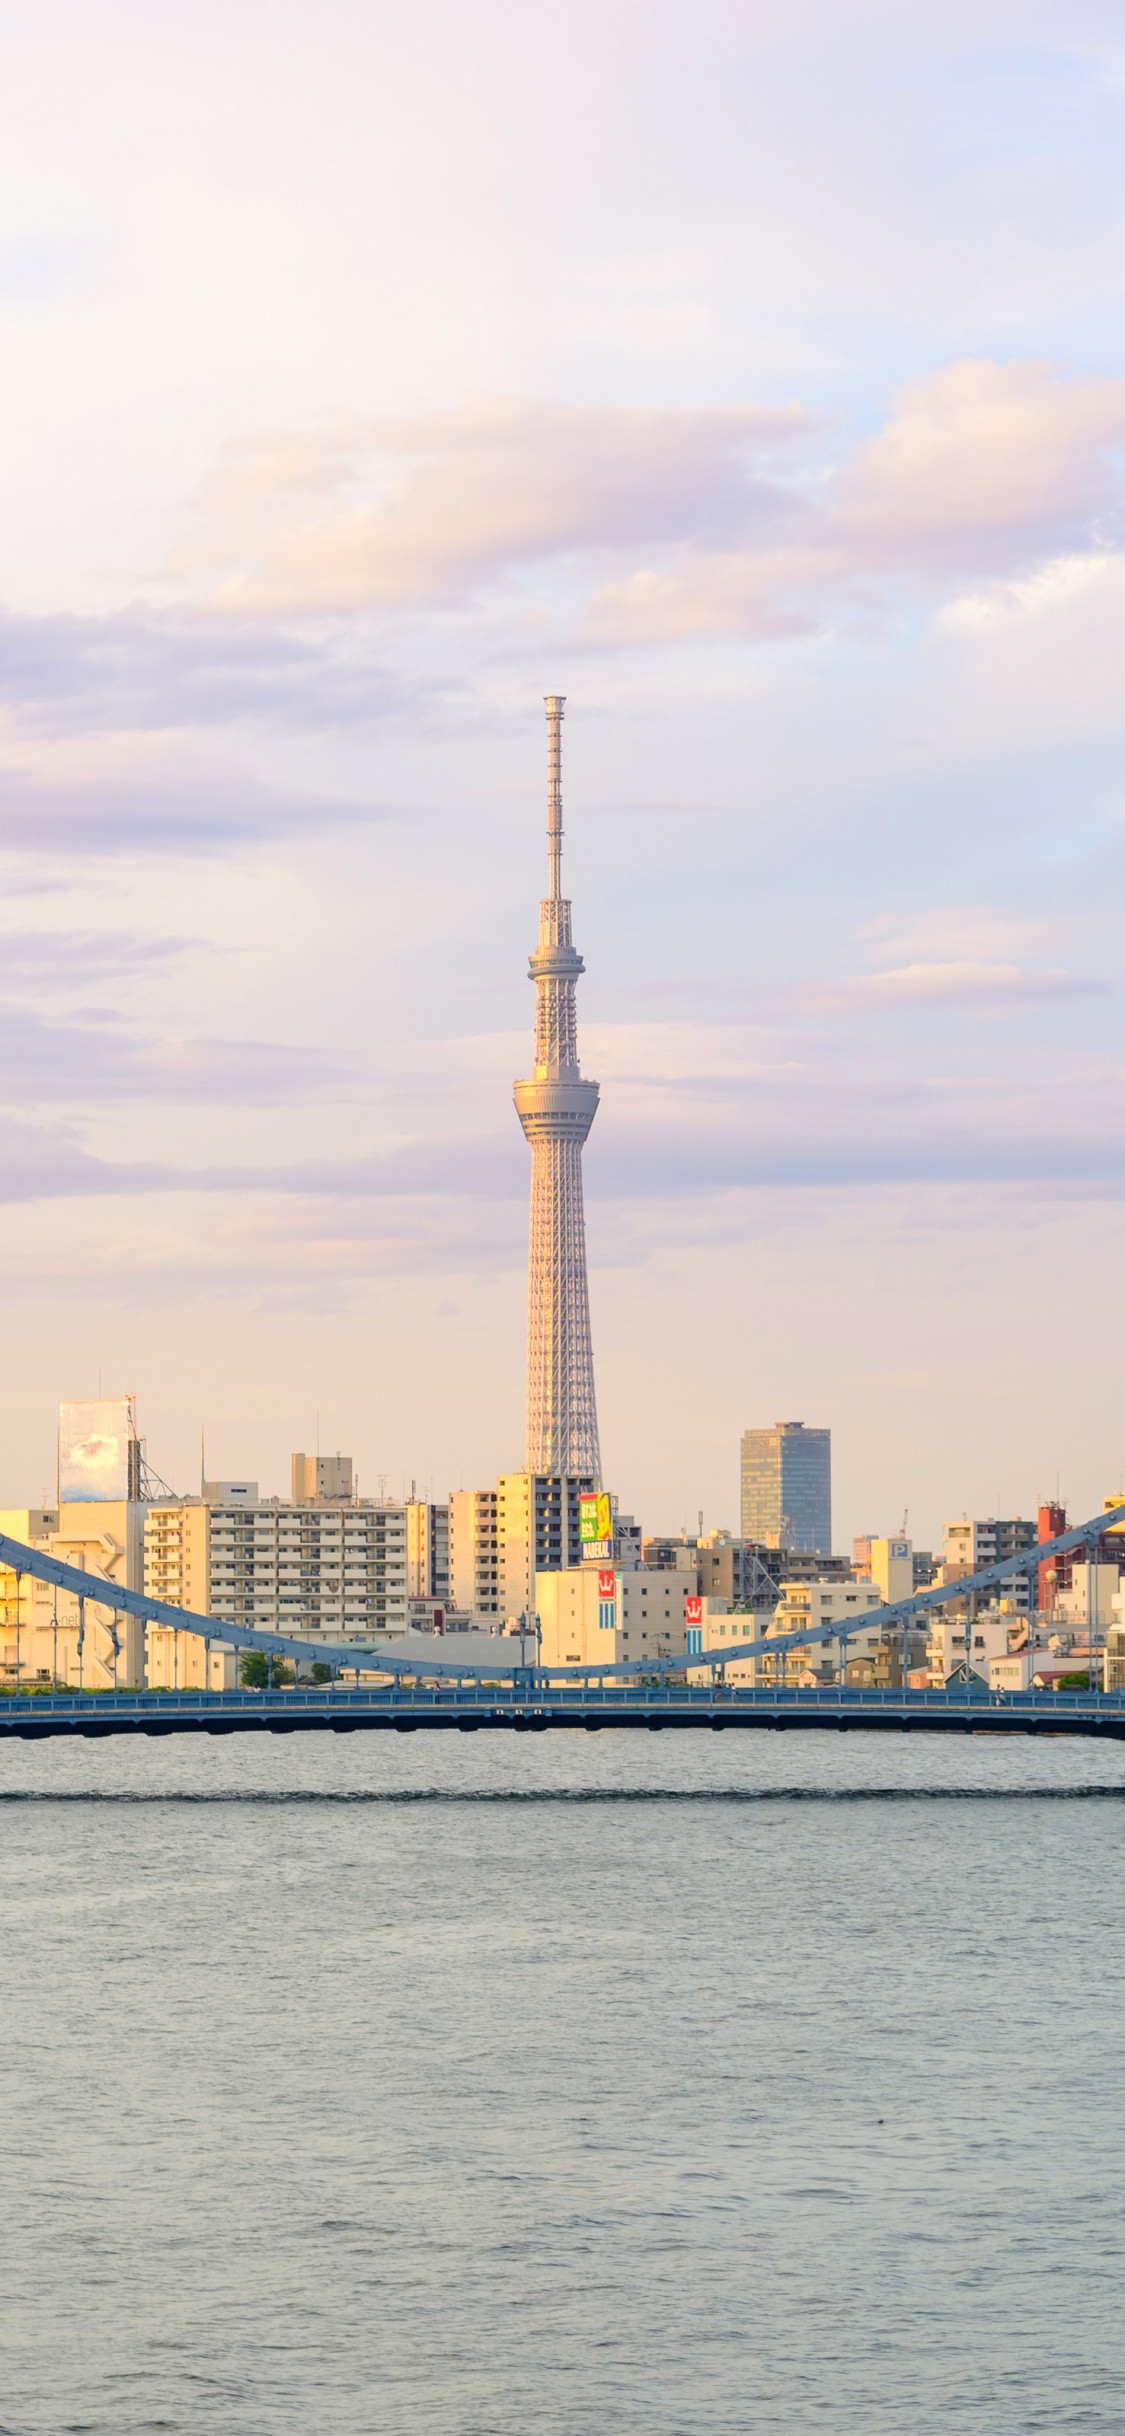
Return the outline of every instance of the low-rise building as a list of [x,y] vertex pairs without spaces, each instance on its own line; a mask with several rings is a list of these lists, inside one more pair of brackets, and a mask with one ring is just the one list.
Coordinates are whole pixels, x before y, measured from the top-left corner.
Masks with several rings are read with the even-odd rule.
[[1103,1661],[1103,1688],[1107,1691],[1125,1691],[1125,1594],[1119,1593],[1115,1605],[1117,1615],[1106,1631]]
[[1007,1659],[1014,1649],[1027,1638],[1027,1619],[1007,1607],[985,1610],[969,1621],[937,1609],[931,1611],[928,1653],[931,1686],[939,1688],[965,1674],[968,1641],[968,1662],[971,1673],[987,1685],[993,1662]]
[[[140,1589],[143,1570],[143,1507],[137,1500],[91,1501],[46,1508],[9,1510],[0,1516],[0,1530],[91,1577],[90,1600],[30,1577],[21,1577],[16,1596],[15,1574],[8,1574],[4,1600],[3,1671],[9,1677],[92,1689],[131,1688],[144,1680],[143,1629],[139,1621],[112,1607],[113,1588]],[[105,1604],[95,1603],[95,1585],[102,1591]]]
[[613,1664],[625,1659],[661,1663],[686,1656],[689,1603],[695,1598],[685,1578],[673,1571],[585,1565],[540,1574],[535,1592],[544,1666]]

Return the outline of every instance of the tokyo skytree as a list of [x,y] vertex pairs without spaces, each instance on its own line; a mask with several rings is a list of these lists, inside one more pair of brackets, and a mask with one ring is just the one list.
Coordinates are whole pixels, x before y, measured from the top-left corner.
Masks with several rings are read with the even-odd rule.
[[540,903],[539,942],[528,967],[537,991],[534,1076],[514,1085],[515,1106],[532,1154],[527,1361],[527,1468],[531,1473],[601,1476],[588,1295],[581,1158],[598,1103],[599,1084],[581,1077],[577,1051],[575,989],[585,965],[571,943],[571,903],[561,896],[562,797],[561,784],[561,727],[565,696],[545,697],[549,740],[549,896]]

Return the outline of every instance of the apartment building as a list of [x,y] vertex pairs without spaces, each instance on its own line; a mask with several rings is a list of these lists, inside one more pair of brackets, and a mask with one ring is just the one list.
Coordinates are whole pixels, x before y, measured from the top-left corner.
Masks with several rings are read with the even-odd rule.
[[497,1491],[481,1489],[452,1491],[448,1503],[448,1585],[451,1604],[460,1613],[490,1618],[501,1614],[497,1528]]
[[448,1603],[450,1599],[450,1508],[448,1503],[436,1503],[411,1496],[406,1505],[408,1588],[409,1599]]
[[[1034,1519],[1018,1517],[945,1523],[943,1538],[943,1581],[953,1583],[967,1575],[986,1568],[1037,1544],[1037,1523]],[[1001,1599],[1012,1604],[1023,1614],[1036,1606],[1037,1584],[1033,1593],[1033,1576],[1024,1568],[981,1593],[971,1594],[975,1604],[991,1605]]]
[[408,1623],[406,1509],[395,1504],[228,1500],[220,1497],[153,1504],[144,1511],[144,1588],[154,1597],[204,1613],[227,1625],[342,1641],[405,1633]]
[[576,1567],[581,1564],[580,1497],[600,1486],[590,1475],[541,1475],[525,1471],[498,1477],[496,1493],[499,1613],[511,1620],[539,1605],[539,1577]]

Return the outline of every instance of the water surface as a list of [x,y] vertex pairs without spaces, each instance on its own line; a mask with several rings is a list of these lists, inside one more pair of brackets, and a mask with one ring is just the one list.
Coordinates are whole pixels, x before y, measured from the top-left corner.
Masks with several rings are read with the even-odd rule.
[[383,1737],[33,1746],[0,1754],[5,2072],[1,2436],[132,2436],[158,2428],[201,2436],[678,2436],[978,2436],[1125,2431],[1124,1753],[1092,1745],[750,1734]]

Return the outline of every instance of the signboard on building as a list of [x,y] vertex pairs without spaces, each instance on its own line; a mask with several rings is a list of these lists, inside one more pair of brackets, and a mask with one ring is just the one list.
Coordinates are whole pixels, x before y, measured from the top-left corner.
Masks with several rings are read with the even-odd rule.
[[615,1595],[615,1569],[611,1567],[599,1568],[598,1581],[598,1591],[599,1599],[612,1599]]
[[609,1495],[604,1492],[581,1493],[579,1500],[579,1542],[584,1546],[610,1542],[612,1538],[612,1518]]
[[703,1602],[701,1596],[688,1595],[685,1601],[685,1621],[688,1626],[701,1626],[703,1618]]
[[130,1489],[130,1442],[133,1436],[130,1400],[125,1398],[64,1403],[60,1407],[59,1440],[59,1499],[62,1504],[118,1503],[128,1500]]

